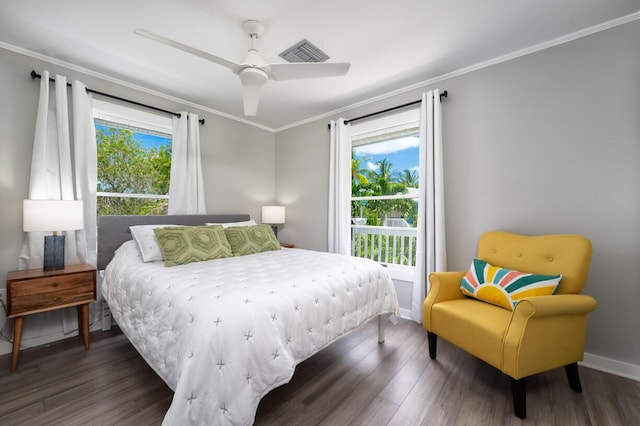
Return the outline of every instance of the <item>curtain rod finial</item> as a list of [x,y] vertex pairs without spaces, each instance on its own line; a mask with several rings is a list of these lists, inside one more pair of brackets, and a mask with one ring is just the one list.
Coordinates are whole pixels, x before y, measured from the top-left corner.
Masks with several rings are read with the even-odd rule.
[[35,69],[34,71],[33,69],[30,74],[32,79],[41,78],[41,75],[36,73]]

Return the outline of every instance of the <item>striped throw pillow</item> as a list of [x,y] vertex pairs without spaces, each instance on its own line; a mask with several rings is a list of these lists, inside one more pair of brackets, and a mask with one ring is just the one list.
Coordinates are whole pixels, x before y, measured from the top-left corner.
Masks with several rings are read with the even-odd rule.
[[460,288],[463,294],[511,310],[515,307],[518,301],[526,297],[549,295],[554,294],[563,275],[545,275],[528,273],[497,267],[479,259],[474,259],[468,271],[461,281]]

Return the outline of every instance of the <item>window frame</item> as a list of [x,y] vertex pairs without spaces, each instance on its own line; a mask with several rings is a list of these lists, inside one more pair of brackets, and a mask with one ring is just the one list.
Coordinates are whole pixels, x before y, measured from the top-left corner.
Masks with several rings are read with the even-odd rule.
[[[96,124],[99,124],[125,130],[131,130],[135,133],[140,133],[157,134],[168,137],[171,144],[173,137],[173,122],[172,118],[162,114],[153,113],[117,103],[97,99],[93,99],[93,117]],[[169,194],[130,193],[108,192],[97,191],[95,196],[100,197],[147,199],[169,199]]]
[[[420,108],[413,108],[376,118],[370,119],[365,122],[351,124],[351,152],[358,146],[397,139],[406,136],[419,134]],[[381,261],[374,258],[373,260],[385,265],[393,279],[412,282],[414,278],[415,266]],[[408,199],[418,200],[418,193],[369,196],[355,196],[351,193],[350,204],[354,201]],[[351,252],[354,256],[354,239],[352,230],[351,247]],[[364,225],[355,225],[352,220],[352,228]],[[411,238],[417,238],[417,227],[412,227],[416,232],[416,237]],[[420,150],[417,155],[420,156]],[[416,248],[414,244],[414,252]]]

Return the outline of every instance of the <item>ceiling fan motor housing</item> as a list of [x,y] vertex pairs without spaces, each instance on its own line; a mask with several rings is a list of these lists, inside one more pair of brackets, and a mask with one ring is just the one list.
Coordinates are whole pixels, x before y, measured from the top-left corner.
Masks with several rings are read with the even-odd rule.
[[254,67],[263,67],[267,65],[266,61],[264,59],[256,49],[250,49],[245,56],[242,62],[243,65]]
[[248,67],[243,69],[238,73],[243,85],[258,86],[264,85],[268,80],[268,76],[266,72],[258,68]]

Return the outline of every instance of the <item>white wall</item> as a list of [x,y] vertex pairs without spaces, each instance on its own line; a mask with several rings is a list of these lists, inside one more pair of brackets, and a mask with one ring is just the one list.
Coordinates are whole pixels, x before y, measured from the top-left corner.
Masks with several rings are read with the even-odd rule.
[[[260,220],[261,205],[274,203],[275,137],[273,133],[144,93],[13,52],[0,48],[0,142],[1,146],[0,165],[0,211],[2,215],[0,227],[0,276],[4,280],[8,271],[17,269],[17,258],[23,241],[22,222],[22,200],[27,197],[35,120],[39,91],[39,81],[33,81],[29,75],[32,68],[39,72],[45,69],[63,74],[72,79],[80,79],[90,88],[172,111],[189,111],[198,113],[207,123],[201,127],[201,149],[208,213],[249,213],[253,219]],[[59,321],[52,327],[42,328],[45,314],[26,318],[23,342],[26,346],[39,344],[62,337]],[[6,342],[0,339],[0,354],[10,352],[12,347]],[[0,308],[0,329],[5,323],[4,311]]]
[[[558,46],[440,82],[437,87],[449,90],[450,97],[443,102],[444,118],[445,201],[449,270],[466,270],[474,255],[478,238],[483,231],[498,229],[529,234],[560,233],[578,233],[590,238],[594,247],[593,260],[585,292],[598,300],[598,309],[589,316],[587,348],[590,358],[603,357],[623,367],[630,367],[635,377],[640,378],[640,233],[640,43],[640,20]],[[293,219],[282,232],[281,237],[301,247],[326,250],[329,138],[327,118],[280,132],[276,136],[276,200],[288,207],[287,212]],[[425,88],[343,113],[345,119],[418,99]]]

